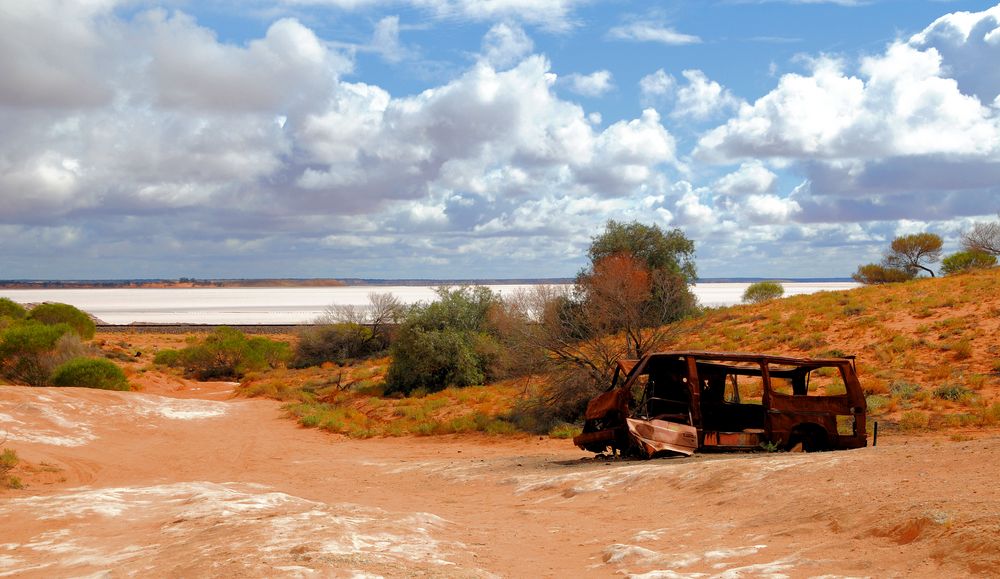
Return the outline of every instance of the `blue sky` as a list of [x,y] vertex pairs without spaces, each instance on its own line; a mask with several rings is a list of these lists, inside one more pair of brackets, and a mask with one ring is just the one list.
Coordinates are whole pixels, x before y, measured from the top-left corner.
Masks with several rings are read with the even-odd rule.
[[878,257],[895,235],[936,231],[952,252],[962,230],[1000,210],[1000,3],[955,0],[717,0],[652,2],[563,0],[310,0],[254,1],[11,0],[0,11],[0,278],[271,277],[490,278],[573,276],[584,264],[586,246],[608,218],[682,228],[696,243],[699,273],[706,277],[842,277]]

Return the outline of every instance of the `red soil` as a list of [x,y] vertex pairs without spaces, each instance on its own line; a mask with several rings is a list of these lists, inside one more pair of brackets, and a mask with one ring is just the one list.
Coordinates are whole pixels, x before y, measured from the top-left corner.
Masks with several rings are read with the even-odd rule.
[[148,372],[142,393],[0,386],[0,426],[23,462],[14,473],[28,486],[0,493],[0,575],[54,577],[98,574],[174,576],[367,576],[550,577],[634,575],[646,577],[967,576],[996,574],[1000,566],[1000,438],[995,433],[957,442],[939,436],[882,438],[877,448],[828,453],[699,456],[643,462],[595,460],[563,440],[474,436],[353,440],[296,426],[272,400],[230,398],[231,383],[197,384]]

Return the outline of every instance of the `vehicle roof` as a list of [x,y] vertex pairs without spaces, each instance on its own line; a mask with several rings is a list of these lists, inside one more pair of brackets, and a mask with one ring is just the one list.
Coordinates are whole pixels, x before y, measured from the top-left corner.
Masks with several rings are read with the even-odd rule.
[[749,362],[756,362],[760,363],[769,362],[780,364],[802,364],[815,365],[852,363],[854,356],[815,358],[783,356],[757,353],[708,351],[696,350],[677,350],[671,351],[657,352],[648,354],[643,358],[652,359],[663,357],[671,357],[682,356],[714,361]]

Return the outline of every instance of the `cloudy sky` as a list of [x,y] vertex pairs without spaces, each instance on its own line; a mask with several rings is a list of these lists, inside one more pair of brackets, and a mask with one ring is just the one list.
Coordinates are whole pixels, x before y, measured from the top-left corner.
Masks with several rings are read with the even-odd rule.
[[941,234],[952,251],[963,228],[1000,210],[1000,3],[957,0],[454,0],[3,0],[0,9],[0,278],[258,277],[493,278],[573,276],[581,267],[589,240],[609,218],[682,228],[695,242],[701,276],[842,277],[878,256],[894,235],[927,230]]

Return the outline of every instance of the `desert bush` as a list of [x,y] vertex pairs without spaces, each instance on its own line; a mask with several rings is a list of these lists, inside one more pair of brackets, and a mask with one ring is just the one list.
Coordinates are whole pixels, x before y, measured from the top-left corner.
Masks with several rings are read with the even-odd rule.
[[28,314],[27,318],[47,325],[66,324],[83,339],[88,340],[92,339],[96,330],[95,324],[86,313],[69,304],[57,303],[44,303],[33,308]]
[[373,329],[358,323],[335,323],[304,328],[299,334],[299,340],[295,350],[294,365],[298,367],[318,366],[327,361],[341,365],[350,360],[377,354],[383,350],[383,341],[374,339]]
[[868,412],[873,413],[879,413],[889,405],[890,400],[884,396],[874,394],[866,396],[866,401]]
[[487,377],[487,369],[496,346],[496,339],[491,335],[488,321],[490,308],[497,302],[497,296],[487,287],[463,287],[455,289],[443,287],[437,289],[439,299],[429,304],[417,304],[409,309],[390,349],[392,360],[386,376],[386,394],[399,393],[408,394],[421,387],[430,392],[436,392],[450,386],[460,387],[483,383]]
[[962,251],[943,258],[941,272],[946,275],[951,275],[977,269],[983,269],[994,267],[997,263],[997,257],[984,252],[976,251]]
[[42,386],[46,384],[57,361],[53,354],[61,337],[74,330],[66,324],[46,325],[33,320],[27,320],[6,328],[0,335],[0,370],[5,377],[15,382],[35,386]]
[[392,340],[395,327],[406,313],[406,309],[399,299],[391,293],[369,292],[367,305],[350,305],[336,304],[329,306],[314,323],[318,326],[346,324],[356,327],[364,326],[368,332],[353,335],[354,339],[361,342],[353,347],[368,352],[382,352],[388,348]]
[[0,488],[17,489],[23,488],[23,484],[19,478],[9,474],[20,462],[19,458],[13,449],[4,448],[0,454]]
[[54,368],[66,362],[75,358],[86,357],[96,357],[101,355],[99,349],[89,344],[83,342],[79,335],[71,331],[65,333],[57,339],[55,346],[50,355],[51,366]]
[[240,331],[227,327],[220,327],[199,343],[195,343],[180,350],[164,350],[157,353],[154,363],[182,368],[187,373],[201,380],[224,379],[240,379],[248,372],[280,367],[292,359],[291,350],[287,343],[260,337],[249,338]]
[[24,319],[27,315],[27,310],[17,302],[5,297],[0,297],[0,318],[7,318],[15,320]]
[[130,389],[126,376],[120,367],[105,359],[89,358],[82,357],[73,359],[61,365],[54,370],[51,379],[52,385],[63,387],[80,387],[110,390],[117,390],[126,391]]
[[948,343],[944,346],[952,352],[956,360],[962,360],[970,358],[972,354],[972,346],[971,341],[967,338]]
[[905,400],[911,399],[917,396],[921,390],[918,385],[908,382],[899,380],[901,381],[895,381],[891,384],[889,389],[891,394],[896,397]]
[[475,351],[470,333],[450,329],[438,330],[427,330],[417,327],[409,327],[402,330],[392,350],[392,360],[387,375],[386,393],[400,392],[407,394],[422,389],[428,392],[435,392],[450,386],[466,386],[484,383],[485,374]]
[[918,411],[908,411],[901,416],[899,422],[899,427],[900,429],[909,431],[926,429],[929,425],[930,421],[929,417],[926,413]]
[[933,393],[934,397],[941,399],[959,402],[969,400],[973,398],[974,394],[971,390],[962,385],[950,384],[945,384],[935,389]]
[[904,270],[880,264],[867,264],[859,266],[857,271],[850,277],[858,282],[867,285],[878,285],[903,282],[914,278],[915,274]]
[[743,293],[742,300],[745,303],[752,303],[754,304],[779,298],[784,295],[784,289],[781,283],[774,281],[762,281],[750,284]]
[[170,349],[164,349],[159,351],[155,354],[153,362],[157,365],[161,365],[171,367],[182,367],[182,356],[180,350]]

